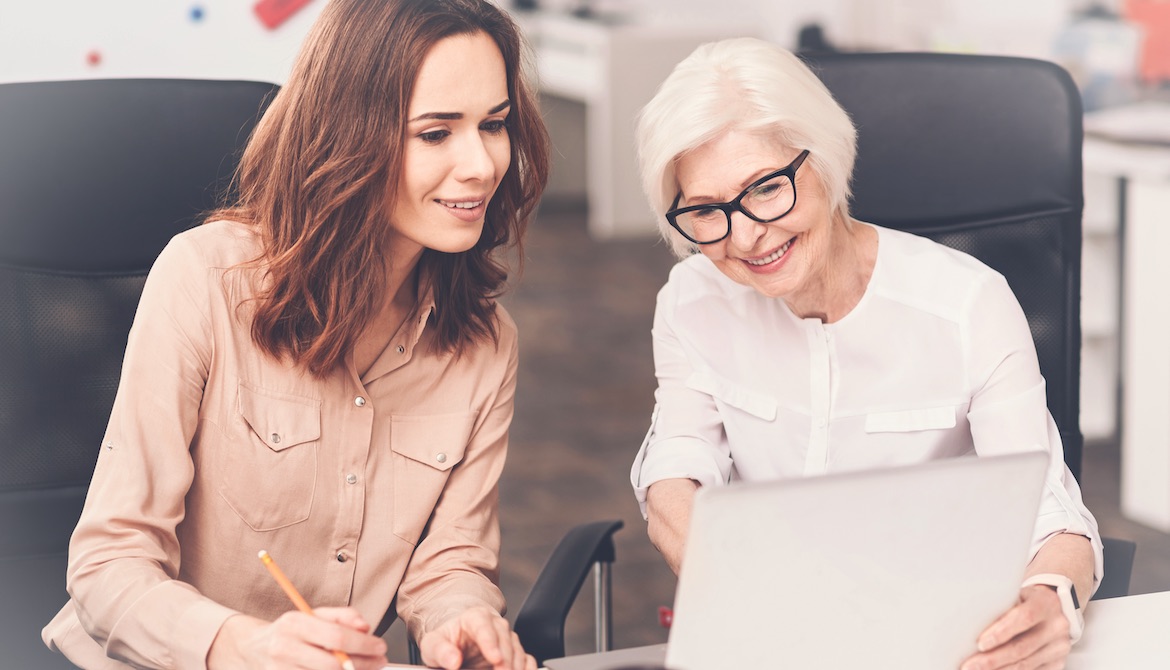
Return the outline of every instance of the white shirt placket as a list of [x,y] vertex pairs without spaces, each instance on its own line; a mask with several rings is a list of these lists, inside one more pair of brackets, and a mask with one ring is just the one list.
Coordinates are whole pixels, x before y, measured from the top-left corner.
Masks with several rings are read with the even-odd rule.
[[809,442],[805,461],[804,476],[824,474],[827,470],[828,460],[828,434],[831,403],[831,370],[832,364],[829,346],[830,334],[819,319],[805,319],[807,340],[809,348],[810,399],[810,418]]

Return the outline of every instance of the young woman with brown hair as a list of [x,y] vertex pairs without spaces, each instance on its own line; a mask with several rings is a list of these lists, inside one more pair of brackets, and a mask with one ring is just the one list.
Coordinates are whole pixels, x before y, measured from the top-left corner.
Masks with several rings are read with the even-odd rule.
[[[547,137],[522,69],[521,39],[511,19],[484,0],[332,0],[310,33],[288,81],[261,120],[241,160],[237,201],[171,242],[152,268],[128,342],[121,383],[81,520],[71,542],[68,582],[72,599],[44,631],[45,640],[83,668],[339,668],[334,651],[346,652],[358,668],[381,668],[386,645],[370,631],[395,605],[430,666],[534,668],[499,612],[497,482],[504,460],[516,381],[517,341],[514,323],[495,301],[507,276],[497,253],[519,243],[547,178]],[[267,549],[315,609],[315,616],[297,612],[256,556]]]

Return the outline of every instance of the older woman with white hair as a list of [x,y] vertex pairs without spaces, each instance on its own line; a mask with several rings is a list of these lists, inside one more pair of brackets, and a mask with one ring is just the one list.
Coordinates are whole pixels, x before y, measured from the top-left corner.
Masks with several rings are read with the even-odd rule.
[[856,152],[856,132],[848,116],[814,74],[790,52],[756,39],[736,39],[703,45],[676,67],[640,115],[637,139],[644,185],[666,240],[680,259],[659,296],[652,334],[658,386],[651,428],[632,468],[631,479],[652,540],[676,573],[680,567],[693,497],[699,486],[719,486],[734,480],[769,480],[916,463],[971,454],[988,455],[1043,449],[1051,456],[1025,581],[1017,604],[981,634],[963,668],[1061,668],[1082,626],[1077,593],[1086,601],[1102,575],[1102,550],[1096,522],[1082,502],[1079,487],[1065,465],[1059,434],[1046,406],[1045,389],[1026,318],[1003,276],[970,256],[916,236],[858,221],[849,216],[849,184]]

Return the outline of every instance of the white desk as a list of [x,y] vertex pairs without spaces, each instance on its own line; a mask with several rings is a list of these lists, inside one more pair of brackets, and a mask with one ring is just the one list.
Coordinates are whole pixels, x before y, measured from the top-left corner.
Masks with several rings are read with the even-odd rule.
[[[1164,250],[1170,247],[1170,147],[1115,143],[1089,137],[1084,143],[1084,161],[1087,169],[1125,179],[1120,195],[1126,204],[1121,236],[1123,259],[1122,274],[1121,371],[1122,405],[1121,422],[1121,507],[1126,517],[1170,533],[1170,358],[1170,263],[1166,262]],[[1170,107],[1166,108],[1166,122],[1170,127]]]
[[712,25],[699,22],[630,21],[622,23],[607,23],[554,12],[512,13],[534,49],[541,92],[585,104],[585,192],[588,203],[588,228],[593,237],[602,238],[654,235],[657,229],[641,186],[633,137],[636,116],[676,64],[692,52],[699,44],[727,37],[754,35],[757,29],[740,24]]
[[1111,670],[1115,669],[1138,670],[1170,668],[1170,638],[1167,634],[1167,625],[1170,620],[1170,591],[1090,602],[1086,611],[1086,627],[1084,637],[1074,648],[1065,670]]
[[[1086,611],[1086,631],[1080,642],[1075,646],[1066,666],[1066,670],[1164,670],[1170,667],[1170,636],[1166,635],[1167,622],[1170,622],[1170,591],[1151,594],[1091,602]],[[611,667],[637,661],[644,663],[660,662],[664,654],[664,644],[610,652],[596,664],[598,668]],[[573,667],[593,667],[578,661]],[[879,661],[874,666],[884,667]]]

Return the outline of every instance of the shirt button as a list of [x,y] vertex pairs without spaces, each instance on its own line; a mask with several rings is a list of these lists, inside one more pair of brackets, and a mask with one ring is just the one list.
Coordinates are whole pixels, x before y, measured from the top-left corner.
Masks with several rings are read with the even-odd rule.
[[447,460],[447,455],[444,453],[441,453],[437,454],[436,459],[439,463],[445,463]]
[[347,558],[345,554],[340,552],[336,555],[336,560],[341,563],[342,563],[346,562]]
[[403,345],[398,345],[396,348],[397,353],[402,354],[404,353],[405,349]]
[[357,483],[357,476],[351,473],[346,476],[346,482],[351,485]]
[[355,406],[362,407],[366,406],[366,401],[364,397],[359,396],[354,399]]
[[275,444],[276,444],[280,443],[281,439],[280,435],[274,432],[271,436],[271,441]]

